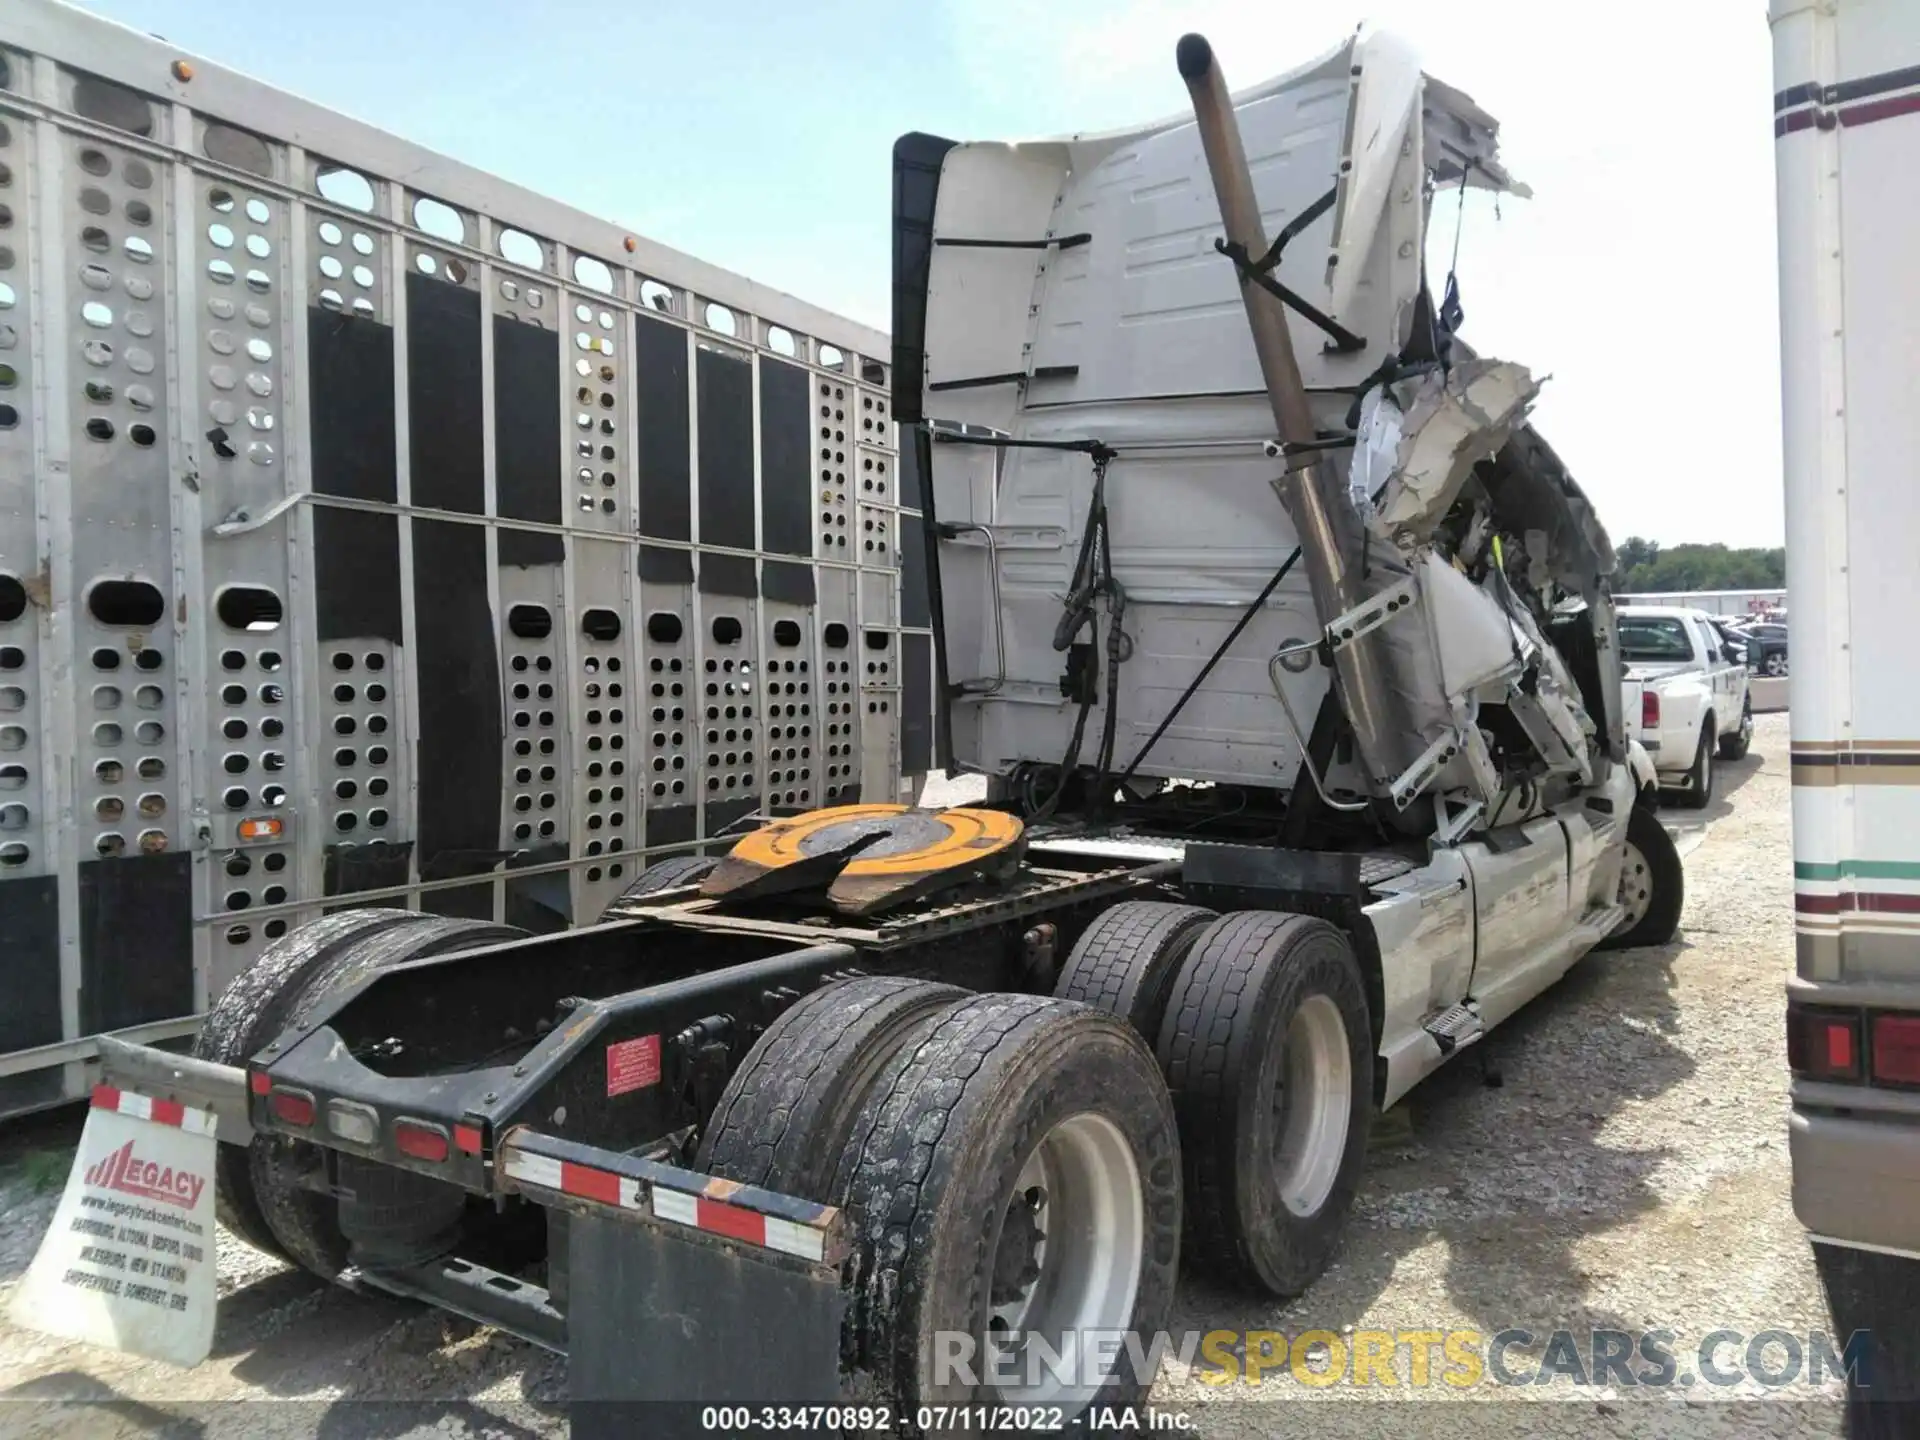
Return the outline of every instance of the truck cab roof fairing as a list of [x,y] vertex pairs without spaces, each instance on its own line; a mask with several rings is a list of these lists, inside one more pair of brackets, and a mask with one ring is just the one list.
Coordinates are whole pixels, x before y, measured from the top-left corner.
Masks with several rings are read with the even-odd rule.
[[[1217,643],[1295,547],[1295,530],[1269,487],[1278,466],[1261,448],[1274,434],[1232,263],[1215,250],[1221,222],[1191,115],[1124,130],[1019,144],[958,143],[912,135],[896,149],[896,253],[925,265],[896,266],[896,413],[1049,445],[1094,437],[1120,449],[1106,480],[1115,572],[1127,591],[1131,641],[1115,754],[1123,765],[1142,744]],[[1308,319],[1288,318],[1321,431],[1344,433],[1353,392],[1403,343],[1421,297],[1427,183],[1523,191],[1498,164],[1496,123],[1460,92],[1424,78],[1403,43],[1364,32],[1311,63],[1233,97],[1268,234],[1333,198],[1288,244],[1274,276],[1366,342],[1340,354]],[[1021,761],[1058,762],[1074,711],[1060,696],[1061,656],[1049,648],[1092,481],[1085,456],[1019,448],[999,452],[939,443],[923,447],[935,519],[978,528],[942,542],[929,527],[952,733],[948,762],[1001,774]],[[1154,751],[1141,773],[1290,787],[1300,756],[1281,736],[1260,660],[1320,628],[1303,578],[1282,582]],[[1523,424],[1501,453],[1509,475],[1530,473],[1540,450]],[[1295,676],[1295,708],[1311,717],[1327,685],[1320,670]],[[1561,482],[1555,529],[1586,507],[1569,481]],[[901,213],[908,163],[919,166],[918,216]],[[1605,549],[1604,534],[1575,565],[1590,584]]]

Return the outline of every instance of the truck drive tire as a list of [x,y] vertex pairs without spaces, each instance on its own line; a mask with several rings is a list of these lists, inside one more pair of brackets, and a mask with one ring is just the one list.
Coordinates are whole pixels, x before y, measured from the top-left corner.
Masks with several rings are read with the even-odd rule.
[[1276,912],[1246,911],[1224,915],[1198,938],[1175,984],[1159,1036],[1158,1051],[1178,1115],[1185,1176],[1187,1257],[1216,1279],[1285,1298],[1301,1294],[1319,1277],[1335,1254],[1362,1170],[1372,1101],[1373,1048],[1364,980],[1349,938],[1324,920]]
[[1710,714],[1703,718],[1694,762],[1687,773],[1685,788],[1680,792],[1679,801],[1685,808],[1704,809],[1712,802],[1714,781],[1714,717]]
[[1618,897],[1628,912],[1617,928],[1595,948],[1612,949],[1665,945],[1677,931],[1685,897],[1685,870],[1670,834],[1651,810],[1636,803],[1630,814]]
[[[284,1029],[294,1003],[312,975],[340,949],[357,938],[413,920],[413,911],[366,908],[338,912],[301,927],[268,945],[248,969],[234,977],[210,1009],[193,1047],[194,1057],[240,1067]],[[268,1227],[251,1179],[249,1148],[223,1144],[216,1147],[215,1209],[220,1222],[253,1247],[283,1259],[292,1259]]]
[[1734,731],[1720,736],[1718,744],[1719,758],[1729,761],[1738,761],[1746,756],[1750,748],[1754,727],[1753,711],[1750,697],[1744,702],[1740,726]]
[[[991,1404],[1050,1407],[1021,1413],[1070,1421],[1090,1407],[1142,1402],[1153,1377],[1139,1352],[1102,1350],[1091,1337],[1133,1330],[1145,1348],[1168,1320],[1178,1260],[1181,1200],[1177,1130],[1165,1086],[1148,1047],[1126,1023],[1086,1006],[1026,995],[974,995],[939,1014],[915,1045],[898,1053],[872,1094],[841,1157],[834,1189],[853,1221],[855,1241],[848,1267],[847,1358],[911,1417],[922,1406]],[[1070,1359],[1065,1367],[1050,1367],[1038,1338]]]
[[718,864],[718,858],[699,855],[685,855],[672,857],[647,866],[607,908],[638,900],[660,892],[696,884],[707,876]]
[[731,1078],[701,1138],[694,1167],[702,1172],[816,1201],[829,1201],[835,1166],[870,1089],[891,1060],[936,1013],[966,998],[968,991],[922,980],[887,977],[863,977],[829,985],[795,1003],[769,1026]]
[[1088,1004],[1128,1021],[1151,1044],[1156,1039],[1172,983],[1199,933],[1218,916],[1216,911],[1189,905],[1151,901],[1125,901],[1105,911],[1082,933],[1055,987],[1056,997]]
[[[524,932],[508,927],[404,911],[369,909],[342,912],[301,928],[268,948],[250,969],[234,979],[210,1012],[194,1052],[201,1057],[239,1066],[290,1025],[300,1023],[326,994],[387,965],[524,937]],[[321,1159],[317,1147],[285,1136],[260,1134],[245,1148],[221,1145],[216,1159],[216,1203],[223,1221],[251,1243],[330,1280],[347,1264],[349,1243],[340,1226],[340,1201],[307,1187],[306,1176]],[[436,1213],[451,1203],[436,1191],[432,1196]]]

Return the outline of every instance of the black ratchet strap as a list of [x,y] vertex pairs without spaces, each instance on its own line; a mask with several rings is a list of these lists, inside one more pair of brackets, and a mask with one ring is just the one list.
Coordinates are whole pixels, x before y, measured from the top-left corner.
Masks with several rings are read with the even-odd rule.
[[1328,336],[1337,352],[1348,353],[1364,349],[1365,341],[1273,277],[1287,244],[1333,206],[1338,188],[1330,190],[1283,227],[1265,254],[1257,260],[1252,258],[1244,245],[1217,238],[1214,247],[1233,262],[1243,281],[1257,284],[1312,323]]

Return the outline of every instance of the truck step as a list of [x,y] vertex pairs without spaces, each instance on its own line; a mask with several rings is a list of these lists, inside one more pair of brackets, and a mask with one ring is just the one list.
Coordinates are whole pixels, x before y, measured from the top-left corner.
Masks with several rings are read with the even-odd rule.
[[1422,1027],[1436,1042],[1443,1055],[1450,1055],[1457,1049],[1481,1040],[1486,1030],[1478,1013],[1466,1003],[1459,1003],[1440,1011],[1423,1020]]

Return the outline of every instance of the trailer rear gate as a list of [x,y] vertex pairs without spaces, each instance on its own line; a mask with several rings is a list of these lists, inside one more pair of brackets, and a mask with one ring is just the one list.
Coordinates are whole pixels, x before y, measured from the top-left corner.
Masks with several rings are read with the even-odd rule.
[[268,942],[348,896],[550,930],[593,921],[653,853],[696,844],[756,813],[894,796],[899,775],[928,769],[932,680],[923,566],[901,594],[900,546],[920,544],[919,495],[899,472],[884,336],[53,0],[17,0],[0,19],[0,982],[0,1115],[83,1095],[97,1032],[184,1037],[217,991]]

